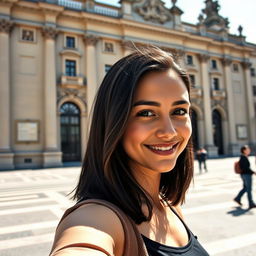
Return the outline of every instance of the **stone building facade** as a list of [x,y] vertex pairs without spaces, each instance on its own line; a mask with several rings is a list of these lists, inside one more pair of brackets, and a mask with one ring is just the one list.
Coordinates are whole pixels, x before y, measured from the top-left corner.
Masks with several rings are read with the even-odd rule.
[[0,0],[0,149],[0,169],[4,169],[61,166],[64,162],[81,160],[85,150],[88,118],[98,86],[111,65],[137,47],[145,45],[154,45],[173,53],[183,67],[188,71],[193,85],[192,94],[193,137],[195,147],[206,146],[210,156],[239,154],[239,147],[245,143],[255,146],[256,142],[255,118],[256,90],[256,45],[247,42],[240,26],[237,35],[229,34],[228,19],[219,15],[219,1],[206,0],[196,25],[182,22],[183,12],[173,0],[171,9],[166,8],[161,0],[120,0],[120,7],[115,7],[90,0]]

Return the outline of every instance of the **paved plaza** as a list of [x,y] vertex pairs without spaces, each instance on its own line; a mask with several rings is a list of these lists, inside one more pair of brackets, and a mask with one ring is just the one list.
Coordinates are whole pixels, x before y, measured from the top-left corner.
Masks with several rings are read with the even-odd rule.
[[[73,189],[77,181],[80,170],[80,167],[67,167],[61,168],[33,170],[4,171],[0,173],[0,256],[47,256],[53,240],[54,232],[56,226],[65,209],[73,204],[70,198],[67,194]],[[247,208],[247,197],[242,198],[243,208],[238,207],[233,201],[234,196],[242,186],[240,178],[233,171],[233,163],[236,158],[227,158],[225,159],[214,159],[208,160],[208,172],[199,175],[197,162],[195,162],[195,178],[187,197],[184,207],[183,205],[185,218],[189,226],[201,242],[211,255],[222,256],[256,256],[256,208],[249,210]],[[254,190],[253,194],[256,202],[256,176],[254,176]],[[253,169],[255,169],[255,160],[252,156],[250,159]]]

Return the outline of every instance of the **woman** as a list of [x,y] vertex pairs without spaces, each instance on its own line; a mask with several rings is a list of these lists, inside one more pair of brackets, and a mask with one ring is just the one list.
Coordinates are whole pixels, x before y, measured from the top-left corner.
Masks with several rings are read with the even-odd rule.
[[[157,48],[152,48],[138,50],[114,64],[103,80],[98,92],[94,109],[86,153],[80,178],[75,193],[74,198],[80,201],[88,199],[102,199],[115,205],[131,219],[139,233],[139,239],[143,238],[143,242],[149,255],[188,255],[193,256],[208,255],[182,220],[180,205],[185,199],[185,194],[193,177],[193,164],[191,139],[190,100],[189,96],[190,86],[188,76],[174,61],[171,55]],[[124,248],[126,233],[118,216],[106,206],[90,203],[76,208],[63,219],[57,229],[52,255],[113,255],[118,256],[125,255]],[[77,236],[82,237],[83,245],[77,243]],[[79,248],[81,254],[75,254]]]
[[255,174],[255,172],[251,170],[250,165],[250,163],[248,157],[250,155],[251,151],[250,147],[247,145],[245,145],[240,148],[241,153],[240,159],[239,161],[240,169],[242,170],[241,177],[241,178],[243,182],[243,188],[242,188],[234,199],[235,202],[242,206],[241,199],[244,194],[247,193],[248,203],[249,210],[256,207],[256,205],[253,200],[252,193],[252,174]]

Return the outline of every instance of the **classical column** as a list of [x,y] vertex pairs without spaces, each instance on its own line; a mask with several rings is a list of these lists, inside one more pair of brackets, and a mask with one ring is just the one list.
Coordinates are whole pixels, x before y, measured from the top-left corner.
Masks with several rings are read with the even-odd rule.
[[91,112],[95,96],[98,88],[97,81],[97,65],[96,61],[97,57],[96,54],[96,45],[99,39],[97,36],[91,35],[85,35],[84,37],[84,41],[86,45],[86,53],[87,59],[86,66],[87,86],[87,108],[89,115]]
[[230,66],[232,62],[231,59],[225,58],[221,60],[224,67],[224,72],[225,82],[227,93],[228,116],[228,120],[229,140],[229,153],[233,155],[238,155],[240,152],[240,148],[237,142],[236,131],[235,111],[234,104],[234,100],[232,85],[231,74],[231,70]]
[[183,68],[185,67],[185,51],[180,49],[174,49],[171,51],[175,59],[179,65]]
[[201,82],[203,90],[203,101],[204,115],[205,135],[205,141],[206,145],[205,146],[207,149],[209,156],[216,156],[217,154],[217,149],[214,145],[213,140],[213,136],[212,115],[211,105],[210,88],[209,77],[208,68],[208,64],[209,56],[207,55],[202,54],[198,54],[198,57],[200,61],[201,67]]
[[126,56],[132,53],[134,47],[131,41],[123,40],[121,42],[122,49],[123,47],[123,55]]
[[57,30],[52,27],[46,27],[48,26],[42,28],[42,33],[45,39],[45,43],[44,54],[45,58],[44,63],[44,118],[45,116],[44,125],[44,137],[45,141],[44,158],[44,167],[55,166],[61,166],[61,154],[58,149],[57,132],[57,99],[56,95],[57,91],[56,82],[56,67],[55,52],[55,39],[57,35]]
[[245,95],[246,93],[246,99],[248,114],[247,116],[248,120],[248,124],[249,138],[248,138],[250,145],[251,143],[254,147],[256,144],[256,131],[254,107],[254,105],[252,93],[252,87],[251,82],[250,69],[251,63],[246,61],[242,63],[244,70],[245,86],[246,90]]
[[0,19],[0,79],[0,137],[0,169],[14,169],[13,160],[13,155],[11,152],[11,142],[10,134],[11,129],[10,122],[11,124],[10,109],[10,51],[9,47],[10,43],[10,33],[13,23],[6,19]]

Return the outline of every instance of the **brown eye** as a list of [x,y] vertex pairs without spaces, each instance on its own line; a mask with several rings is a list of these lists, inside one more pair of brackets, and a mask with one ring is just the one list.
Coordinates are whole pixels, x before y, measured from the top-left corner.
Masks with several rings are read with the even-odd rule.
[[176,109],[173,113],[174,115],[178,115],[182,116],[187,114],[189,112],[187,110],[183,108],[178,108],[180,109]]
[[136,116],[144,117],[148,117],[155,116],[155,115],[152,111],[148,110],[144,110],[139,112],[138,112]]

